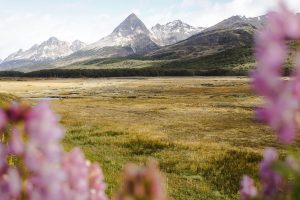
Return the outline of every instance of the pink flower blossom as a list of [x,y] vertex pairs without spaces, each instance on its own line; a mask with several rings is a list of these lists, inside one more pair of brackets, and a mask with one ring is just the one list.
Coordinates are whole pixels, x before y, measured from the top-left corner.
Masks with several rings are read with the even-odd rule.
[[69,187],[68,189],[69,199],[87,199],[88,197],[89,192],[88,173],[88,168],[87,163],[80,149],[76,148],[69,153],[64,156],[63,161],[63,167],[67,175],[67,179]]
[[7,113],[7,117],[10,121],[15,122],[19,121],[24,119],[27,114],[28,109],[29,111],[29,106],[26,104],[20,104],[16,102],[13,102],[10,107],[6,110]]
[[32,140],[38,140],[39,143],[46,143],[59,141],[64,136],[62,128],[58,123],[58,118],[52,111],[48,105],[44,103],[43,103],[36,106],[27,113],[26,120],[26,131],[32,138]]
[[248,200],[254,198],[258,195],[257,188],[255,187],[253,179],[252,179],[248,176],[244,176],[241,182],[241,187],[240,194],[241,200]]
[[[90,165],[82,153],[79,149],[75,149],[69,153],[65,153],[60,143],[63,136],[63,131],[58,122],[58,118],[51,110],[47,104],[40,104],[32,108],[15,103],[5,111],[0,109],[3,119],[8,119],[4,125],[10,121],[12,128],[7,135],[7,144],[0,143],[0,199],[9,200],[18,199],[37,200],[106,200],[105,189],[105,185],[101,170],[96,164]],[[15,157],[22,162],[22,166],[14,167],[8,164],[7,158]],[[21,127],[21,122],[24,122],[24,128]]]
[[10,135],[10,139],[8,145],[8,153],[11,154],[20,156],[21,155],[24,153],[24,144],[21,137],[21,133],[17,130],[19,129],[13,129]]
[[90,187],[89,196],[89,200],[106,200],[107,198],[104,192],[106,188],[106,184],[104,182],[104,177],[101,169],[97,164],[93,164],[89,166],[89,189]]
[[[5,112],[6,111],[0,110],[0,132],[2,132],[3,128],[6,126],[7,122],[8,121],[7,116]],[[0,135],[1,137],[1,134]]]
[[19,172],[14,168],[9,168],[7,172],[7,173],[4,174],[0,176],[0,196],[1,200],[9,200],[16,199],[20,196],[21,188],[21,179],[19,175]]
[[256,36],[256,47],[257,69],[252,73],[253,81],[252,85],[254,90],[259,94],[264,96],[266,102],[264,106],[258,110],[257,114],[259,119],[269,124],[278,134],[279,141],[283,143],[290,143],[294,140],[299,126],[297,117],[300,110],[300,92],[299,88],[300,84],[300,61],[296,61],[296,65],[299,65],[294,70],[292,80],[286,81],[281,78],[281,74],[284,62],[288,52],[288,48],[286,44],[286,40],[291,40],[300,39],[300,17],[290,11],[282,4],[278,12],[271,12],[268,16],[268,21],[264,29],[259,32]]
[[281,176],[273,169],[274,162],[278,161],[278,156],[276,150],[272,148],[269,148],[265,150],[264,154],[264,158],[260,165],[260,179],[262,183],[263,187],[263,195],[266,200],[272,200],[275,196],[276,194],[283,185],[283,180]]
[[0,142],[0,175],[4,172],[7,166],[7,159],[6,161],[7,155],[7,150],[5,146],[5,145]]
[[115,199],[118,200],[137,199],[160,200],[166,200],[167,196],[166,191],[164,186],[164,182],[157,165],[155,161],[149,161],[145,168],[138,167],[132,164],[128,165],[125,169],[123,184],[122,188],[117,195]]

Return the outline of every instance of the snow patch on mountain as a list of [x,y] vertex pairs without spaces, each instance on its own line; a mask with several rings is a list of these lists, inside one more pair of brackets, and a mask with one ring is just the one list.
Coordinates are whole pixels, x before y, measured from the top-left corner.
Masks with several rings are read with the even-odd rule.
[[75,41],[71,44],[67,42],[58,40],[57,38],[53,37],[51,37],[46,41],[40,44],[41,45],[36,44],[29,49],[25,51],[21,49],[18,51],[8,56],[2,63],[7,62],[20,60],[41,61],[45,61],[54,60],[63,57],[67,56],[85,47],[85,44],[79,41]]
[[179,20],[175,20],[164,25],[158,24],[151,28],[153,41],[154,41],[161,46],[164,46],[174,44],[178,42],[186,39],[193,35],[194,35],[204,30],[205,28],[200,27],[198,28],[194,27]]
[[76,40],[71,44],[70,49],[74,52],[78,51],[86,47],[87,45],[83,42],[79,40]]
[[100,49],[106,47],[132,47],[135,52],[134,46],[139,45],[136,43],[140,43],[141,46],[146,46],[151,45],[156,46],[153,44],[151,44],[151,40],[147,39],[149,38],[150,32],[144,24],[135,14],[131,14],[109,35],[90,45],[88,45],[86,49]]
[[151,33],[144,24],[135,14],[131,14],[116,28],[114,30],[111,34],[90,45],[83,49],[83,51],[92,50],[99,50],[105,47],[127,47],[131,48],[134,53],[140,53],[148,51],[152,49],[158,48],[156,44],[152,41],[150,37]]

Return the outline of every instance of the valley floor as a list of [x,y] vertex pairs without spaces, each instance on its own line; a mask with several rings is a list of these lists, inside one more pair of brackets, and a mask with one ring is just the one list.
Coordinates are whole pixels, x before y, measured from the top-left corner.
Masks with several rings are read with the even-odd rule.
[[272,132],[266,127],[256,122],[253,116],[253,110],[262,100],[252,95],[247,78],[233,77],[193,77],[167,78],[155,78],[83,79],[0,79],[0,93],[9,93],[34,103],[38,101],[31,98],[55,98],[50,101],[53,108],[61,117],[61,122],[65,127],[67,133],[63,143],[68,150],[76,145],[82,148],[90,160],[99,162],[103,168],[108,186],[109,195],[116,191],[122,167],[129,161],[142,164],[150,157],[156,158],[160,163],[161,168],[167,178],[168,190],[172,197],[179,200],[186,199],[190,200],[195,199],[238,199],[239,180],[244,173],[255,176],[262,150],[267,146],[276,146],[276,140]]

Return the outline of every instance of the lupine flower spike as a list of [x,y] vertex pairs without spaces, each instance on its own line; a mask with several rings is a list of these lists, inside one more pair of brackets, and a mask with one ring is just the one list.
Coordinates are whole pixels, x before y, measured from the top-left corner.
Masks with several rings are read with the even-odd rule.
[[1,134],[6,136],[5,140],[1,140],[0,145],[0,196],[1,200],[14,200],[18,199],[37,200],[106,200],[105,189],[106,187],[103,178],[102,172],[98,165],[89,163],[79,149],[75,149],[69,153],[65,153],[60,143],[64,135],[63,129],[58,122],[58,118],[51,110],[47,104],[40,104],[32,108],[27,105],[14,103],[9,107],[4,110],[0,109],[0,128]]
[[299,124],[298,114],[300,109],[300,92],[299,88],[300,84],[300,66],[296,66],[293,72],[292,80],[286,81],[281,78],[283,69],[282,70],[288,52],[287,41],[290,40],[300,40],[300,17],[288,10],[282,3],[279,12],[271,12],[268,16],[268,21],[265,28],[256,35],[256,47],[257,69],[252,73],[253,83],[253,87],[257,94],[264,96],[266,101],[265,105],[257,111],[258,117],[261,120],[268,123],[278,134],[279,141],[283,143],[290,143],[295,139]]

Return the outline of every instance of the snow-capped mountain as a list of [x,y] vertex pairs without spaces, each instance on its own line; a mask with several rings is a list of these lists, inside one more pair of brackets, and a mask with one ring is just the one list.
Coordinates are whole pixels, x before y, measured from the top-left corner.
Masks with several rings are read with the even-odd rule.
[[151,51],[158,49],[159,47],[156,43],[152,41],[151,37],[151,33],[144,24],[135,14],[131,14],[118,26],[114,29],[112,33],[96,42],[86,46],[86,47],[64,58],[59,60],[55,65],[59,66],[68,65],[72,63],[90,59],[100,58],[119,57],[124,57],[134,55],[143,55]]
[[163,47],[156,51],[150,53],[147,55],[153,58],[164,59],[178,59],[182,58],[187,59],[193,59],[199,57],[206,56],[218,53],[225,50],[237,47],[250,47],[253,43],[253,37],[256,30],[264,26],[266,20],[266,16],[262,16],[258,17],[248,18],[241,16],[233,16],[228,18],[215,25],[204,30],[186,39],[175,44]]
[[76,40],[71,44],[70,49],[74,52],[78,51],[86,47],[88,45],[83,42],[79,40]]
[[[87,45],[82,42],[77,40],[72,43],[61,41],[54,37],[38,45],[33,46],[27,50],[20,50],[7,57],[4,61],[0,62],[0,70],[12,70],[30,67],[30,70],[46,69],[47,68],[64,66],[91,59],[116,57],[139,56],[150,55],[154,58],[160,58],[168,57],[176,59],[185,54],[196,56],[195,47],[201,56],[204,50],[211,52],[211,47],[218,48],[224,44],[221,42],[231,42],[228,46],[232,46],[236,43],[241,44],[249,44],[249,39],[254,30],[263,27],[266,21],[267,16],[248,18],[241,16],[232,16],[209,28],[197,28],[189,25],[179,20],[175,20],[164,25],[158,24],[151,28],[151,32],[135,14],[131,14],[117,27],[113,31],[111,34],[94,43]],[[236,29],[243,29],[246,34],[238,35],[233,31],[239,31]]]
[[1,58],[0,60],[0,64],[1,64],[3,60]]
[[178,42],[186,39],[193,35],[194,35],[204,30],[206,28],[197,28],[183,22],[179,20],[175,20],[164,25],[158,24],[151,28],[153,41],[154,41],[161,46],[164,46],[174,44]]
[[46,41],[42,43],[39,45],[37,44],[33,46],[29,49],[25,51],[21,49],[18,51],[8,56],[3,62],[4,63],[14,61],[26,60],[42,62],[40,61],[49,61],[64,57],[73,53],[74,52],[79,50],[85,46],[85,44],[79,41],[75,41],[71,44],[67,42],[58,40],[57,38],[53,37],[51,37]]
[[151,33],[144,24],[135,14],[131,14],[109,35],[92,44],[87,46],[84,50],[100,50],[105,47],[129,47],[135,53],[143,53],[153,49],[157,49],[157,45],[152,41],[150,37]]

